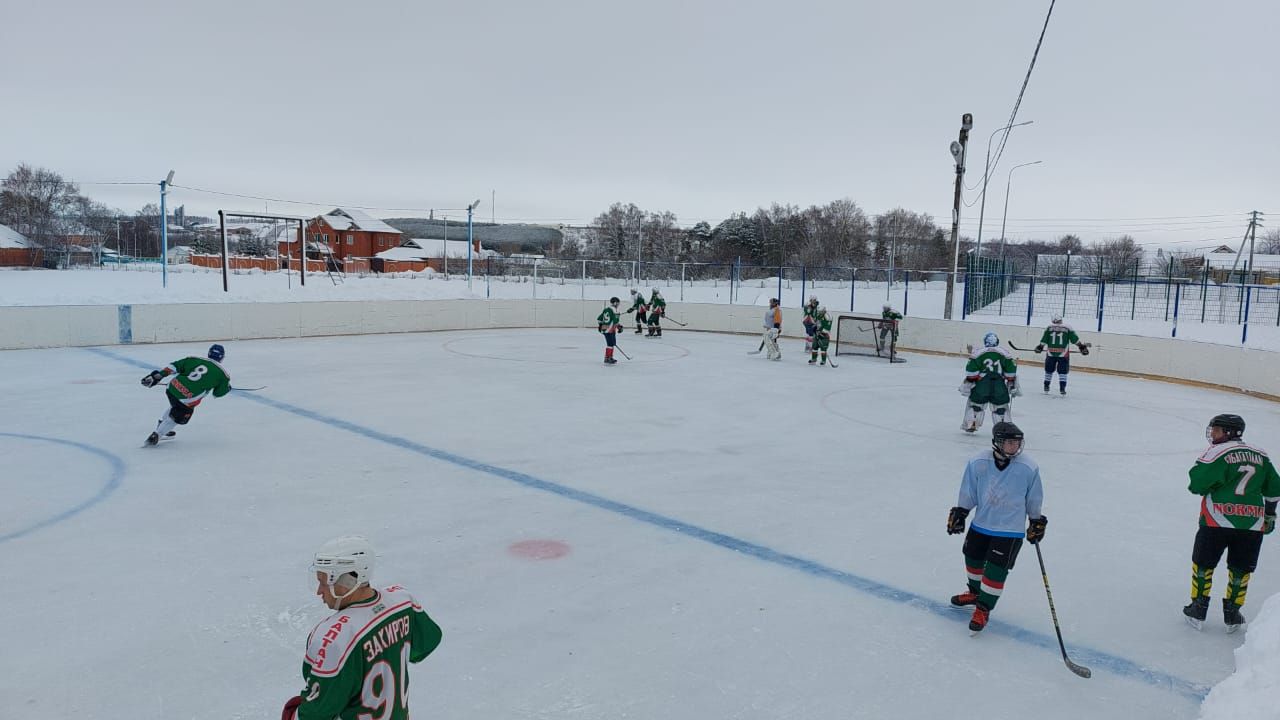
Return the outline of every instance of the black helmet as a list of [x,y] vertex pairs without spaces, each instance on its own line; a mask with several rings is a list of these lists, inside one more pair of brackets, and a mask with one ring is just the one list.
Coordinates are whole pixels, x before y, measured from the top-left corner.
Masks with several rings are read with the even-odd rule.
[[1024,441],[1024,434],[1019,427],[1011,422],[1002,421],[995,424],[992,429],[992,444],[995,455],[1002,460],[1008,460],[1021,452],[1021,448],[1016,452],[1011,455],[1005,453],[1002,446],[1005,441],[1012,440]]
[[613,305],[616,305],[620,303],[620,299],[619,298],[615,296],[616,297],[611,297],[609,303]]
[[1241,416],[1233,414],[1220,414],[1213,417],[1209,424],[1209,428],[1217,427],[1223,430],[1229,437],[1234,439],[1241,437],[1245,429],[1245,422]]

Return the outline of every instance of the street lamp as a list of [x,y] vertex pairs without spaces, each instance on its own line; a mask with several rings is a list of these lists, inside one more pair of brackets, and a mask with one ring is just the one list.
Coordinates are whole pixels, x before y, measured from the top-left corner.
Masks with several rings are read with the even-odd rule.
[[166,178],[159,183],[161,199],[160,210],[160,226],[162,246],[162,255],[161,259],[162,271],[162,288],[167,288],[167,252],[168,248],[167,235],[167,204],[166,204],[168,188],[172,183],[175,171],[170,169]]
[[976,248],[980,249],[982,237],[983,224],[985,211],[985,201],[988,182],[991,168],[990,165],[990,153],[991,145],[994,135],[1003,131],[1008,132],[1013,128],[1033,124],[1034,121],[1026,121],[1021,123],[1013,124],[997,129],[989,136],[983,181],[982,200],[980,210],[980,219],[976,244]]
[[467,206],[468,220],[467,230],[468,234],[467,272],[468,284],[468,290],[472,290],[472,272],[473,274],[472,259],[474,242],[473,229],[473,212],[480,203],[481,199],[476,199],[474,202]]
[[1018,168],[1042,163],[1042,161],[1039,160],[1021,164],[1012,167],[1008,173],[1006,189],[1006,195],[1002,220],[1001,236],[1000,255],[1000,260],[1002,264],[1004,260],[1005,246],[1005,225],[1007,218],[1007,209],[1011,183],[1011,178],[1014,171]]

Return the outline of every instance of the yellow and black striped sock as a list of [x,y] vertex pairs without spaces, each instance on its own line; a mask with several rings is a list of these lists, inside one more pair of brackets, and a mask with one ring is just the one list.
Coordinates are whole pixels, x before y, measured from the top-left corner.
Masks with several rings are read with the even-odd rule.
[[1208,598],[1211,591],[1214,568],[1202,568],[1193,562],[1192,568],[1191,597],[1193,601],[1202,597]]

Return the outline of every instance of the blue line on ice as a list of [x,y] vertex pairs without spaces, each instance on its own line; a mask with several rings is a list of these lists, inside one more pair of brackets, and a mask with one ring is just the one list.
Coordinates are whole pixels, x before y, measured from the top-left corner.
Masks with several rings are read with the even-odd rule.
[[16,539],[46,527],[60,523],[101,502],[121,485],[125,472],[125,463],[120,457],[102,449],[75,441],[56,438],[16,433],[0,432],[0,437],[5,437],[46,442],[73,447],[104,459],[110,467],[110,476],[96,494],[77,505],[34,524],[5,534],[0,535],[0,543]]
[[[271,399],[259,393],[252,394],[238,393],[242,398],[380,442],[458,466],[512,481],[527,487],[547,492],[768,562],[797,570],[811,576],[830,580],[878,598],[908,605],[954,622],[968,619],[942,602],[761,545],[716,532],[587,492],[537,478],[528,474],[495,466],[287,403]],[[1208,693],[1210,688],[1099,650],[1073,645],[1069,651],[1074,662],[1163,689],[1169,689],[1199,704]],[[1024,644],[1060,654],[1056,638],[1000,621],[993,621],[986,632],[997,628],[1001,634]],[[149,365],[102,348],[87,348],[92,352],[144,369],[152,369]]]

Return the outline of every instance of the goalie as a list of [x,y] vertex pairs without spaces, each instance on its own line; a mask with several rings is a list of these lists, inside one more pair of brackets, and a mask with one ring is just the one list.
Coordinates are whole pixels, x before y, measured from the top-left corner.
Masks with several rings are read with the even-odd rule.
[[1070,345],[1075,344],[1082,355],[1089,355],[1089,343],[1082,342],[1070,325],[1064,324],[1061,314],[1055,314],[1051,319],[1051,324],[1047,326],[1038,345],[1033,349],[1037,353],[1048,351],[1045,358],[1043,392],[1049,394],[1054,372],[1058,373],[1060,394],[1065,397],[1069,367]]
[[983,347],[972,351],[966,366],[966,379],[958,390],[967,397],[962,429],[966,432],[973,433],[982,425],[985,415],[986,406],[990,404],[993,423],[1012,421],[1010,408],[1011,398],[1021,394],[1017,384],[1017,364],[1015,359],[1000,346],[1000,341],[995,332],[988,332],[983,338]]
[[898,333],[899,321],[903,318],[902,314],[897,312],[890,304],[887,303],[882,306],[882,320],[884,321],[881,325],[877,347],[877,354],[882,353],[889,345],[887,341],[892,334],[892,345],[896,346],[898,338]]

